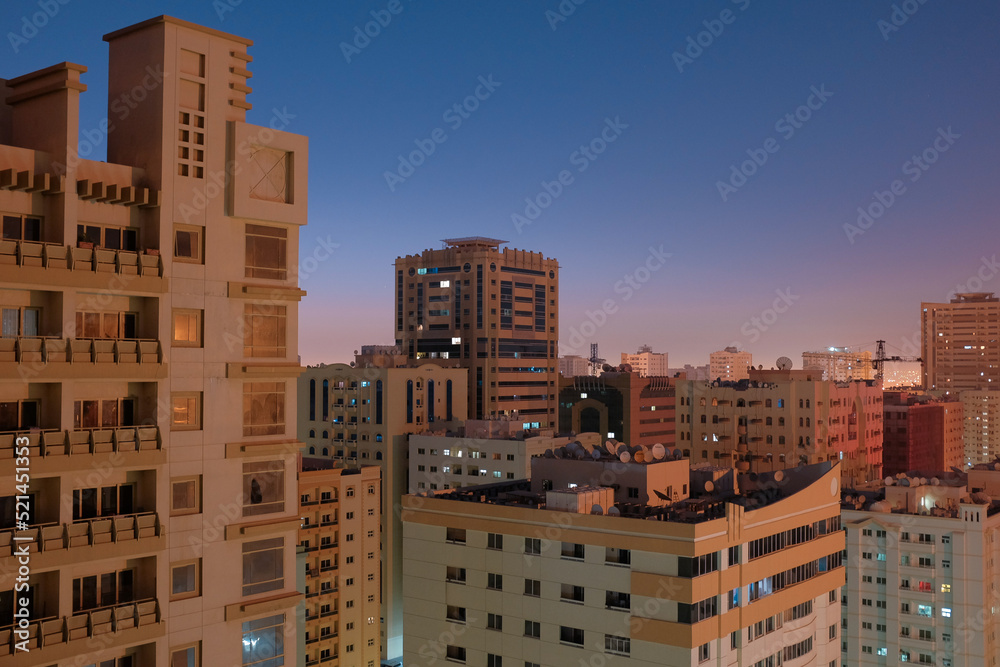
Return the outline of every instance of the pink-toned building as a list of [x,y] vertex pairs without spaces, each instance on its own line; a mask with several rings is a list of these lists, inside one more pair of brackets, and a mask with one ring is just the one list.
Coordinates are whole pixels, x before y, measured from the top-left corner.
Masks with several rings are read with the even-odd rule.
[[[300,658],[295,611],[299,602],[296,551],[298,525],[296,403],[298,303],[304,294],[297,286],[299,228],[306,223],[308,139],[279,129],[282,121],[257,113],[262,126],[248,124],[251,41],[168,17],[159,17],[109,34],[108,121],[88,130],[107,142],[107,162],[81,158],[79,111],[87,67],[66,62],[0,83],[0,306],[4,312],[0,352],[0,652],[0,663],[12,667],[98,664],[102,666],[296,664]],[[21,638],[13,629],[16,537],[31,538],[27,652],[14,650]],[[27,442],[30,465],[30,510],[26,529],[14,523],[15,444]]]
[[884,398],[883,475],[888,476],[915,471],[939,470],[947,471],[954,467],[964,467],[964,442],[963,437],[965,426],[963,405],[960,400],[934,399],[929,396],[908,392],[886,391]]

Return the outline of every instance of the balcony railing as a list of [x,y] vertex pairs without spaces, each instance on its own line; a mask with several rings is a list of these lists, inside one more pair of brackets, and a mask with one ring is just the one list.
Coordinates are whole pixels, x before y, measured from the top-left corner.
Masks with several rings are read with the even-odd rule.
[[43,364],[56,363],[135,364],[158,364],[162,362],[162,349],[159,341],[154,339],[120,339],[100,338],[94,339],[47,337],[12,337],[0,339],[0,362]]
[[28,547],[29,551],[47,553],[66,549],[103,544],[121,544],[160,536],[162,527],[155,512],[95,518],[68,524],[49,524],[33,526],[26,530],[16,531],[17,535],[33,539],[14,543],[15,528],[11,528],[0,530],[0,558],[13,556],[16,548]]
[[19,266],[29,266],[106,273],[117,273],[123,275],[160,277],[164,271],[160,255],[151,253],[142,254],[132,251],[98,248],[74,247],[66,245],[31,241],[4,239],[0,241],[0,264],[15,264]]
[[[28,651],[109,634],[115,634],[159,623],[161,619],[160,609],[156,599],[151,599],[75,614],[71,616],[38,620],[29,624],[26,647]],[[14,634],[14,626],[0,627],[0,656],[14,655],[21,638]]]
[[67,456],[108,453],[122,453],[159,450],[161,447],[158,426],[140,426],[138,427],[117,427],[64,430],[36,430],[0,433],[0,460],[16,458],[15,442],[22,437],[27,437],[30,456],[35,457]]

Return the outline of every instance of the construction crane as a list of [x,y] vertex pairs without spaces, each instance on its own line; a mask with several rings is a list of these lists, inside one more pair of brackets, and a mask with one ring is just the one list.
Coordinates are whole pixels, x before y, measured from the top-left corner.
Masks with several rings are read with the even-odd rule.
[[591,365],[591,375],[598,377],[601,366],[605,361],[605,359],[599,357],[598,344],[593,342],[590,346],[590,357],[588,360]]
[[878,340],[876,343],[876,352],[875,357],[872,361],[872,365],[875,372],[876,379],[883,380],[884,376],[884,366],[885,362],[922,362],[923,360],[919,357],[907,357],[895,355],[891,356],[886,356],[885,349],[885,340]]

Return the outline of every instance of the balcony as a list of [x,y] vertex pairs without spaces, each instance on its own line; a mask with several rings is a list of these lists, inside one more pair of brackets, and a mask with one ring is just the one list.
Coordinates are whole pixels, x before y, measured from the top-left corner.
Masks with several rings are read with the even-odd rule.
[[152,339],[88,339],[25,337],[0,338],[0,378],[10,378],[40,380],[49,378],[106,376],[127,379],[153,379],[165,377],[166,370],[162,363],[162,349],[159,341]]
[[27,629],[26,645],[30,653],[19,652],[16,647],[25,637],[16,635],[13,626],[0,628],[0,657],[9,656],[5,663],[15,667],[54,662],[76,657],[93,650],[93,646],[98,644],[103,648],[110,648],[146,641],[163,635],[164,629],[157,600],[152,599],[98,609],[60,618],[41,619],[30,624]]
[[17,537],[30,537],[31,541],[14,542],[15,528],[0,529],[0,567],[16,569],[15,556],[16,549],[27,547],[32,554],[31,559],[32,567],[39,570],[73,563],[82,560],[115,556],[125,556],[159,550],[165,547],[161,524],[155,512],[96,518],[67,524],[49,524],[32,526],[27,530],[16,531]]
[[127,466],[164,463],[165,457],[157,426],[128,427],[40,431],[36,430],[0,433],[0,474],[13,474],[17,438],[27,437],[32,470],[35,475],[86,469],[95,463],[91,457],[120,453],[119,465]]
[[107,288],[107,274],[116,274],[124,277],[122,289],[143,291],[164,292],[167,284],[163,279],[163,264],[157,251],[138,252],[97,247],[76,247],[60,244],[21,240],[3,239],[0,243],[0,264],[17,265],[25,270],[11,273],[11,281],[35,284],[62,284],[88,287]]

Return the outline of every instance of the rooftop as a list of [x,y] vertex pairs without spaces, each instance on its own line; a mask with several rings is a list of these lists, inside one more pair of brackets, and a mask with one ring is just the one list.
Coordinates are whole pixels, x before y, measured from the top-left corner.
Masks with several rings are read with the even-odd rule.
[[509,241],[479,236],[472,236],[468,237],[462,237],[447,239],[442,239],[442,241],[449,246],[460,247],[498,247],[502,244],[508,243]]

